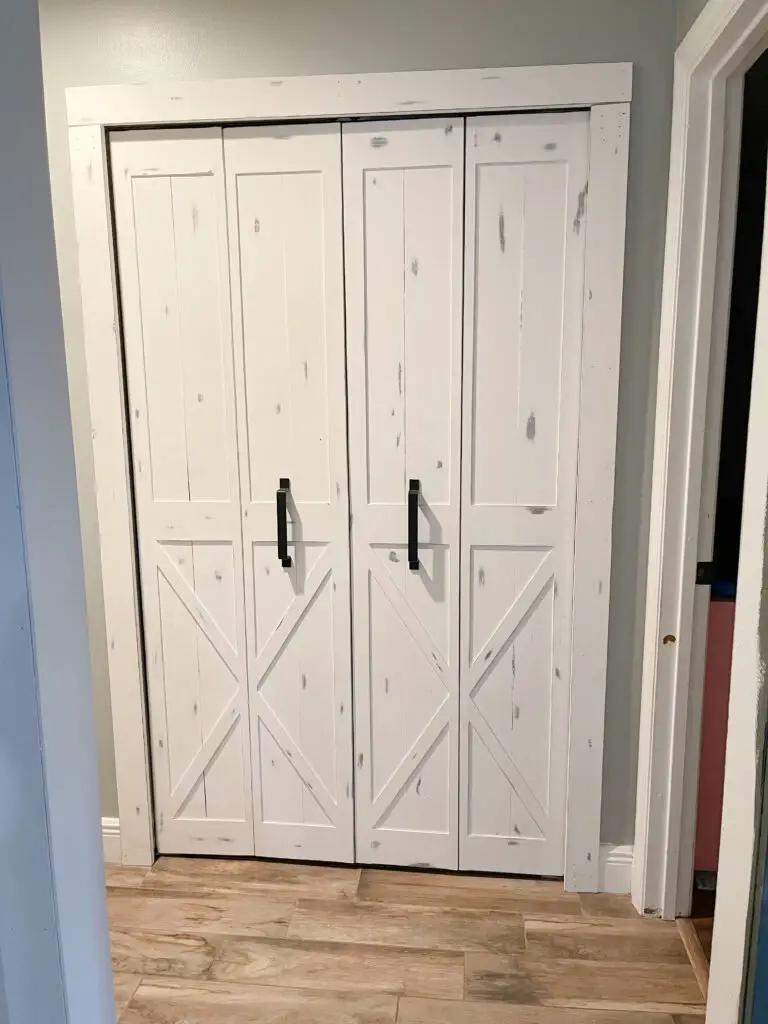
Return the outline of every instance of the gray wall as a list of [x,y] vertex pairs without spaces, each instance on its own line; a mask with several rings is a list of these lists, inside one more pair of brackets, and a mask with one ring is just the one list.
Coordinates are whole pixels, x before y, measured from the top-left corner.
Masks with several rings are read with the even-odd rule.
[[705,6],[708,0],[677,0],[678,6],[678,24],[677,31],[678,41],[681,41]]
[[44,69],[55,219],[81,500],[81,513],[101,763],[102,804],[105,815],[117,814],[87,397],[73,214],[70,193],[64,89],[68,86],[161,80],[620,61],[635,64],[624,329],[622,358],[608,693],[603,839],[615,843],[630,842],[633,834],[651,442],[650,398],[655,382],[670,129],[673,56],[676,39],[676,7],[667,0],[376,0],[40,0]]

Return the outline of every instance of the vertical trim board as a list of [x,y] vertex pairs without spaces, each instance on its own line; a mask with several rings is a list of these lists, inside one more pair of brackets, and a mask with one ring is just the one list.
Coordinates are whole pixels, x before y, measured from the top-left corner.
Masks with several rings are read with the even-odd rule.
[[137,568],[135,563],[133,505],[130,486],[115,260],[113,248],[107,160],[103,129],[96,126],[70,130],[71,160],[80,275],[83,282],[83,315],[106,625],[118,796],[122,826],[122,853],[125,863],[150,866],[154,859],[148,740],[138,608]]
[[[713,556],[715,517],[719,464],[721,425],[724,393],[739,180],[743,78],[731,78],[727,82],[722,197],[713,301],[713,330],[711,343],[702,457],[703,462],[696,561],[710,561]],[[675,916],[690,915],[692,900],[694,849],[698,796],[701,721],[711,588],[696,586],[694,595],[690,683],[682,786],[681,839],[678,863],[677,892],[674,907]]]
[[629,141],[629,104],[615,104],[593,108],[591,117],[589,197],[588,204],[577,502],[568,800],[566,816],[566,891],[598,891],[610,578],[623,285]]

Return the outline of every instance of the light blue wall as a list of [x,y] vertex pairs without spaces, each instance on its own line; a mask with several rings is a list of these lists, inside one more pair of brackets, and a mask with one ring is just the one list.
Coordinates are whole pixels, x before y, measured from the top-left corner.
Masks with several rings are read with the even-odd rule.
[[[16,1020],[64,1022],[64,997],[60,967],[41,745],[41,733],[17,475],[6,361],[0,310],[0,567],[0,673],[0,876],[3,880],[0,902],[0,951],[7,973],[5,997],[0,992],[0,1022],[6,1000]],[[27,1018],[17,1016],[26,1006]]]
[[0,352],[0,951],[9,1024],[114,1024],[96,768],[96,751],[75,472],[62,325],[57,280],[44,119],[38,14],[34,0],[1,0],[0,11],[0,313],[3,322]]

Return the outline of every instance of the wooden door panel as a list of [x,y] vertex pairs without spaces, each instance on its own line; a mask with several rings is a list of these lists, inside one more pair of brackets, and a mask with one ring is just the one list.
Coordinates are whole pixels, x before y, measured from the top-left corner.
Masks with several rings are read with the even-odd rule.
[[225,202],[221,131],[125,132],[111,141],[115,206],[133,450],[136,508],[145,632],[158,850],[168,853],[253,853],[239,494]]
[[463,422],[461,764],[461,868],[552,875],[563,874],[573,587],[573,564],[585,234],[587,229],[588,118],[586,113],[470,118],[467,129],[466,278]]
[[[343,126],[344,210],[353,545],[357,857],[366,863],[423,864],[446,868],[457,867],[458,745],[458,586],[463,160],[463,121],[448,119]],[[407,495],[410,479],[419,479],[419,571],[410,571],[407,554]]]
[[[353,859],[352,728],[349,552],[342,260],[341,145],[338,125],[226,129],[224,139],[227,172],[240,434],[240,461],[245,557],[245,583],[256,853],[262,856],[344,861]],[[276,546],[276,492],[282,478],[290,479],[288,506],[290,567],[282,566]]]

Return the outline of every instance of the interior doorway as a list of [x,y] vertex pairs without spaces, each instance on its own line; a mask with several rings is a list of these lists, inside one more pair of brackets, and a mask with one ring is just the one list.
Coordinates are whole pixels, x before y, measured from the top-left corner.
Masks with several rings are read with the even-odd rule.
[[710,586],[694,858],[694,884],[692,916],[699,921],[707,953],[711,944],[711,927],[718,870],[728,709],[748,430],[763,237],[768,151],[768,53],[763,54],[745,76],[736,227],[718,467],[713,560],[698,566],[697,582]]
[[[731,291],[721,293],[724,310],[722,341],[713,340],[706,425],[704,483],[702,490],[702,521],[713,520],[711,559],[697,563],[697,601],[707,602],[698,622],[707,625],[694,634],[694,646],[703,644],[700,748],[698,759],[690,920],[679,920],[680,930],[706,995],[713,936],[720,850],[731,679],[739,574],[747,451],[764,238],[768,152],[768,51],[751,66],[744,76],[740,140],[731,187],[723,185],[723,218],[727,220],[727,203],[735,210],[731,272],[726,274],[725,253],[721,253],[721,273]],[[706,484],[708,457],[711,484]]]

